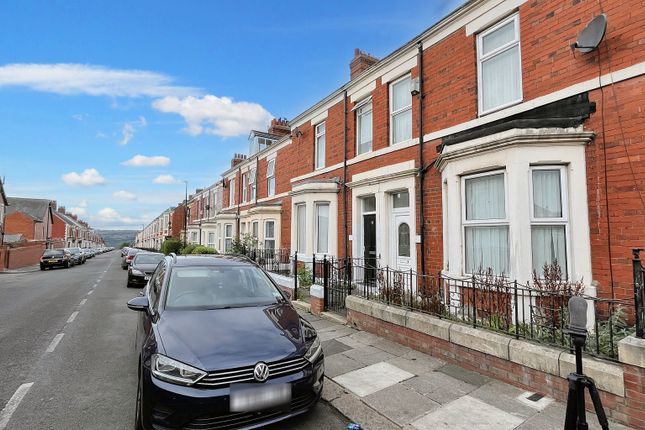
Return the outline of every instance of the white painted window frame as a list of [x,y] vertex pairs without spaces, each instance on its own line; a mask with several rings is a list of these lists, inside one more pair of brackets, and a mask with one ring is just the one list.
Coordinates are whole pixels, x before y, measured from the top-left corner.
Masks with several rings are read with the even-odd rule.
[[[519,13],[517,12],[500,21],[478,34],[476,39],[477,59],[477,78],[478,100],[478,109],[479,117],[505,108],[523,102],[523,84],[521,44],[520,35],[520,30]],[[483,110],[482,87],[482,63],[516,46],[518,47],[519,63],[520,72],[519,75],[520,97],[517,99],[487,110]],[[514,21],[515,39],[483,56],[483,38],[487,35],[494,32],[498,29],[511,21]]]
[[[529,203],[530,225],[531,232],[533,226],[546,225],[560,226],[563,225],[565,229],[566,267],[563,268],[568,278],[572,272],[571,263],[572,259],[571,250],[569,216],[569,200],[567,170],[567,166],[563,165],[533,165],[529,167]],[[533,185],[533,170],[560,170],[560,176],[561,199],[562,213],[562,217],[558,218],[538,218],[534,216]],[[531,243],[531,255],[533,249]]]
[[[314,169],[317,170],[325,168],[326,148],[326,121],[323,121],[315,125],[315,131],[314,164]],[[323,155],[322,160],[318,159],[319,154],[319,150],[318,152],[321,138],[323,141]],[[325,130],[320,131],[321,127]]]
[[275,167],[276,159],[274,158],[267,161],[267,196],[270,197],[275,195]]
[[[224,252],[225,252],[229,251],[229,247],[227,245],[227,241],[231,240],[231,248],[234,234],[234,231],[233,224],[229,223],[225,223],[227,224],[224,224]],[[230,234],[229,236],[229,231],[227,231],[230,226]]]
[[[393,89],[395,85],[407,79],[411,82],[412,78],[410,73],[408,73],[389,83],[389,89],[389,130],[389,140],[390,146],[397,145],[407,141],[407,139],[399,142],[394,143],[394,132],[393,121],[394,117],[406,112],[409,110],[412,111],[412,95],[410,98],[410,104],[406,106],[395,111],[392,110],[393,104]],[[412,129],[410,135],[412,137]]]
[[229,207],[231,207],[235,205],[235,178],[233,178],[229,180]]
[[252,202],[256,200],[257,196],[257,169],[255,168],[249,172],[250,200]]
[[[509,203],[508,180],[508,172],[504,169],[497,169],[473,174],[468,174],[461,176],[460,181],[461,197],[461,242],[462,246],[461,259],[462,259],[461,266],[464,275],[474,275],[466,271],[466,236],[465,232],[467,227],[475,226],[506,226],[509,230],[509,241],[511,236],[511,227],[509,217]],[[488,176],[498,175],[503,173],[504,185],[504,191],[505,217],[501,219],[471,220],[466,220],[466,180],[471,179]],[[512,256],[509,242],[509,257],[508,256],[509,265],[509,273],[503,273],[507,277],[512,271]]]
[[[314,246],[315,254],[321,254],[319,255],[329,254],[330,244],[329,234],[331,233],[330,230],[331,221],[330,223],[331,213],[331,202],[327,201],[316,201],[314,204]],[[327,248],[324,252],[319,250],[319,220],[318,211],[320,206],[327,206],[328,210],[328,226]]]
[[247,201],[248,195],[248,191],[247,191],[249,179],[248,177],[249,175],[248,173],[244,173],[242,176],[242,203],[246,203]]
[[[276,224],[275,220],[271,219],[264,221],[264,248],[267,249],[266,245],[267,241],[272,241],[273,243],[273,249],[277,248],[276,247],[275,238],[275,232]],[[267,233],[268,229],[267,227],[270,222],[273,226],[273,235],[268,237]]]
[[[356,116],[356,154],[359,155],[368,153],[372,151],[373,147],[373,105],[371,96],[363,101],[357,104],[355,108]],[[369,150],[364,151],[360,153],[361,141],[361,134],[362,124],[364,120],[364,116],[368,114],[368,113],[372,114],[372,120],[370,126],[372,129],[372,139],[369,143]],[[369,106],[369,109],[366,108]]]

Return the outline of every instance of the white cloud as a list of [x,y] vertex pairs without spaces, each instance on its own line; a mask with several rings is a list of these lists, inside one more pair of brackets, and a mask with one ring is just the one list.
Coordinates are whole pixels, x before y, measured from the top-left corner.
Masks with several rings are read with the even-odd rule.
[[122,127],[122,138],[117,142],[121,145],[127,145],[134,136],[137,129],[147,126],[147,121],[144,116],[140,116],[136,121],[125,122]]
[[92,168],[87,168],[82,173],[72,172],[62,175],[62,180],[69,185],[92,186],[106,183],[105,182],[105,179],[96,169]]
[[26,87],[34,90],[65,95],[72,95],[81,94],[93,96],[132,97],[151,97],[182,96],[198,94],[198,89],[173,85],[173,79],[166,75],[156,72],[141,70],[113,69],[100,66],[64,63],[54,64],[22,64],[8,64],[0,67],[0,86],[17,86]]
[[181,181],[175,178],[171,175],[170,175],[164,174],[166,175],[160,175],[156,177],[153,181],[153,183],[158,184],[177,184],[181,182]]
[[134,225],[141,226],[141,224],[147,224],[152,218],[149,214],[144,214],[138,217],[134,217],[123,215],[114,209],[109,207],[105,207],[97,212],[96,215],[90,217],[93,227],[116,228],[123,226],[130,226]]
[[107,135],[104,133],[100,131],[97,132],[95,137],[98,139],[103,139],[107,138]]
[[82,113],[80,114],[76,114],[72,115],[72,119],[73,119],[77,121],[82,121],[89,116],[87,113]]
[[76,207],[72,207],[68,209],[68,212],[70,212],[80,217],[88,215],[87,214],[87,210],[88,204],[87,200],[84,199],[80,201]]
[[170,164],[170,158],[163,156],[153,156],[135,155],[134,157],[121,163],[123,165],[135,167],[163,166],[166,166]]
[[113,193],[113,197],[114,197],[120,200],[130,201],[134,201],[137,200],[137,196],[133,193],[124,190],[120,190]]
[[248,102],[236,102],[228,97],[218,97],[211,94],[201,97],[190,96],[182,98],[175,96],[168,96],[153,102],[153,107],[162,112],[180,114],[188,124],[184,131],[192,135],[209,134],[225,137],[239,136],[247,133],[252,129],[265,129],[273,116],[260,104]]

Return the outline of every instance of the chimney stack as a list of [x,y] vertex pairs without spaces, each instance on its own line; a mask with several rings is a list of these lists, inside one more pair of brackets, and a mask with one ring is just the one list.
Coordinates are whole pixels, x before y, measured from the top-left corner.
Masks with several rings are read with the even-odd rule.
[[290,134],[291,130],[290,128],[289,121],[285,118],[273,118],[269,127],[268,133],[276,135],[283,136]]
[[350,63],[350,80],[353,79],[379,61],[380,60],[376,58],[367,53],[363,52],[357,47],[354,52],[354,57]]
[[57,211],[63,214],[65,214],[65,207],[63,206],[60,206],[60,208],[59,206],[57,210],[59,210]]
[[246,155],[238,153],[235,153],[232,160],[231,161],[231,168],[232,168],[244,161],[247,158]]

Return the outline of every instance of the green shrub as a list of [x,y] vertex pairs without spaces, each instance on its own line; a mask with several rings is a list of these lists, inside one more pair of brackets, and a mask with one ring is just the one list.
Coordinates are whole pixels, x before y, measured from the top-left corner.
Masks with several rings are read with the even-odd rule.
[[311,269],[305,266],[298,268],[297,272],[298,278],[298,288],[308,288],[312,285],[313,281],[313,273]]
[[175,239],[166,239],[162,244],[161,248],[161,252],[165,254],[165,255],[169,255],[171,253],[180,253],[182,245],[180,241]]
[[193,244],[188,244],[190,245],[187,245],[181,249],[181,254],[184,255],[192,254],[197,245]]
[[198,245],[192,250],[191,254],[218,254],[217,250],[211,247],[204,246],[202,245]]

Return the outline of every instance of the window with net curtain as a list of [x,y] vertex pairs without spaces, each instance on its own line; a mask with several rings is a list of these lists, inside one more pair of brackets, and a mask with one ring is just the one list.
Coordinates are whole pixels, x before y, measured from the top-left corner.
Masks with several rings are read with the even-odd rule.
[[356,120],[357,124],[356,128],[357,132],[357,154],[362,154],[372,150],[372,107],[371,96],[368,101],[359,106],[356,110]]
[[522,100],[521,56],[520,52],[519,15],[515,14],[480,34],[477,39],[479,84],[479,106],[480,114],[489,112],[504,107]]
[[506,213],[505,200],[505,176],[502,171],[489,174],[467,177],[463,179],[464,191],[464,208],[463,221],[464,227],[465,273],[473,274],[490,269],[497,274],[508,274],[510,266],[509,229]]
[[275,193],[275,159],[273,159],[268,161],[267,168],[267,195],[272,197]]
[[325,121],[315,126],[315,169],[325,168],[325,147],[326,143],[325,130]]
[[531,225],[532,267],[538,276],[542,276],[544,265],[552,265],[556,263],[561,268],[563,277],[568,277],[567,244],[566,236],[567,216],[563,203],[565,194],[563,184],[564,171],[563,167],[534,167],[531,172],[532,194],[532,216]]
[[410,139],[412,134],[412,108],[411,79],[409,75],[396,81],[390,85],[390,114],[391,144],[403,142]]
[[225,251],[229,251],[232,249],[233,229],[233,225],[231,224],[226,224],[224,227],[225,247]]
[[256,185],[256,181],[257,169],[252,169],[249,174],[250,192],[250,200],[252,201],[256,200],[256,193],[257,189]]
[[306,206],[303,204],[296,206],[297,234],[297,248],[296,248],[299,253],[306,253]]
[[329,204],[323,203],[316,204],[316,253],[328,253],[329,251],[328,247],[329,237]]
[[[275,250],[275,225],[274,221],[266,221],[265,224],[265,246],[264,246],[266,250]],[[256,225],[254,225],[255,230]]]

